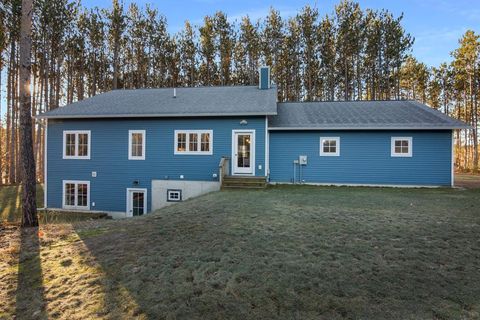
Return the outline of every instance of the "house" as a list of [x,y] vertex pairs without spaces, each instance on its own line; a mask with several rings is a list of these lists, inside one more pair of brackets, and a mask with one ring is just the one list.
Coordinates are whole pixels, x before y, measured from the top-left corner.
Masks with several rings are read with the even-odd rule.
[[141,215],[166,205],[208,192],[220,189],[222,183],[240,178],[246,184],[260,181],[274,183],[298,183],[340,185],[410,186],[453,186],[453,130],[469,128],[464,124],[417,102],[411,101],[373,101],[277,103],[277,90],[270,86],[269,67],[261,67],[259,86],[237,86],[161,89],[115,90],[41,114],[39,118],[46,119],[45,207],[74,210],[105,211],[116,217]]

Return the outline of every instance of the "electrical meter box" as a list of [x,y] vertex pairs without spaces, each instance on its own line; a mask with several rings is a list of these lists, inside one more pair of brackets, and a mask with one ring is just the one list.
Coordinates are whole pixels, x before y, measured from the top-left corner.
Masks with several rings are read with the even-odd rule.
[[300,155],[299,158],[299,164],[302,165],[307,165],[307,156],[305,155]]

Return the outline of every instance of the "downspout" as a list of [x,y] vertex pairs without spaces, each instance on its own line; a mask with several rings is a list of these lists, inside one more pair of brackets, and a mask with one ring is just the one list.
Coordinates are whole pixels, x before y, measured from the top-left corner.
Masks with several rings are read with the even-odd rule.
[[452,140],[451,143],[451,187],[454,187],[455,185],[454,181],[455,179],[455,171],[454,173],[455,167],[455,147],[454,130],[452,130],[451,135],[452,135],[451,140]]
[[296,164],[294,159],[293,164],[293,184],[297,183],[296,182]]
[[268,121],[268,116],[265,116],[265,176],[268,183],[269,180],[269,140]]

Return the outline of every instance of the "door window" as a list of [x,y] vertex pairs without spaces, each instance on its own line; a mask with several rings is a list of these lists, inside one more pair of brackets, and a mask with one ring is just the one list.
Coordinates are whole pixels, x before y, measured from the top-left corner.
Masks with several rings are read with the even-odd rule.
[[238,134],[237,137],[237,167],[242,168],[250,168],[251,163],[250,165],[251,141],[251,135],[249,134]]
[[134,191],[133,193],[132,191],[132,212],[133,216],[137,216],[145,214],[144,213],[144,192],[138,192]]

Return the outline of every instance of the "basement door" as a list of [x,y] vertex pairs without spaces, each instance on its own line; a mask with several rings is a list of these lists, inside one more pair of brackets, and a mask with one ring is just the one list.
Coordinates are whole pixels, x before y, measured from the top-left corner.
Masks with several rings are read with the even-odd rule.
[[255,159],[255,130],[233,130],[232,133],[232,166],[234,175],[254,175]]
[[127,188],[127,211],[126,213],[127,217],[139,216],[146,214],[147,210],[147,189]]

